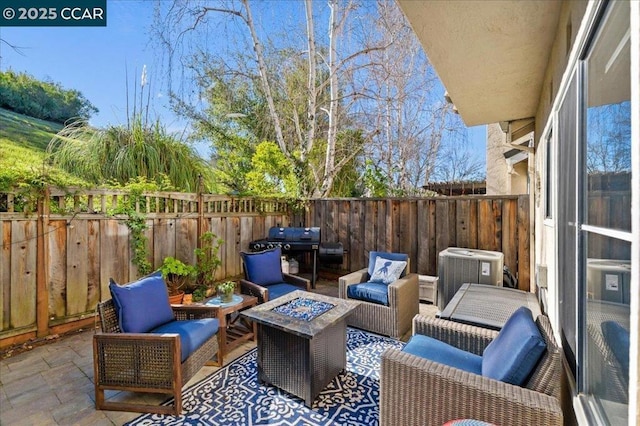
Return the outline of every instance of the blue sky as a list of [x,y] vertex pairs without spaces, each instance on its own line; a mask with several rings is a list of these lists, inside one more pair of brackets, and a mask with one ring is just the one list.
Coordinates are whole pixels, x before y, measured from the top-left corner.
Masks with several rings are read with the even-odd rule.
[[[126,81],[129,83],[130,101],[133,97],[134,84],[139,83],[143,66],[146,65],[153,95],[152,112],[151,117],[159,117],[170,131],[181,132],[187,124],[175,116],[168,108],[167,98],[161,89],[161,79],[159,75],[160,61],[150,45],[149,27],[152,21],[154,2],[134,0],[107,0],[107,27],[0,27],[0,37],[13,45],[21,47],[19,53],[0,42],[0,70],[5,71],[9,69],[18,72],[25,72],[39,79],[47,79],[61,84],[64,88],[78,90],[101,111],[91,119],[91,124],[101,127],[110,124],[125,124],[127,117],[126,100]],[[469,129],[470,147],[485,159],[486,126],[478,126]],[[199,151],[204,154],[204,149],[200,146]]]

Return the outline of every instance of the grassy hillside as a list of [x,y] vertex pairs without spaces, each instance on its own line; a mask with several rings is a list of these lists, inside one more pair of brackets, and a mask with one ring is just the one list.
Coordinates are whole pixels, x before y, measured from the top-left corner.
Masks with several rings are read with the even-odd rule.
[[46,147],[53,136],[63,127],[59,124],[45,121],[29,117],[6,110],[0,108],[0,190],[6,190],[20,184],[31,184],[45,182],[54,183],[64,186],[77,185],[86,186],[83,181],[63,171],[46,166]]

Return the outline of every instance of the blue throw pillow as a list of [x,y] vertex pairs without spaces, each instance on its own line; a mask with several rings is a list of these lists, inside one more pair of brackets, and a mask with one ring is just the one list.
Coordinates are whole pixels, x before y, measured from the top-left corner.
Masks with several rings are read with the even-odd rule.
[[174,315],[169,302],[168,293],[165,283],[159,271],[126,285],[119,286],[111,278],[109,286],[119,320],[120,328],[123,332],[144,333],[175,319]]
[[[369,254],[368,273],[370,278],[374,274],[375,270],[375,266],[376,258],[380,257],[384,259],[395,261],[408,261],[408,255],[404,253],[391,253],[387,252],[371,251]],[[407,272],[405,267],[400,277],[404,277]]]
[[281,252],[280,247],[276,249],[253,253],[241,253],[244,263],[245,272],[247,280],[261,286],[265,286],[272,284],[282,283],[284,280],[282,273],[281,258]]
[[535,368],[540,358],[546,349],[546,344],[538,328],[533,320],[531,310],[525,307],[519,307],[511,316],[500,331],[498,335],[484,350],[482,364],[482,375],[491,378],[516,385],[522,386]]

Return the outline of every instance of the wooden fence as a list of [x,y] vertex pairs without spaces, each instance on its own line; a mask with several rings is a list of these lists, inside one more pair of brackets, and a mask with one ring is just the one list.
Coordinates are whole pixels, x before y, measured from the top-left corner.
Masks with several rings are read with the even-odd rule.
[[241,275],[240,251],[247,250],[250,241],[264,238],[271,226],[320,226],[323,242],[342,242],[346,251],[344,262],[337,267],[338,273],[364,268],[368,250],[406,251],[411,257],[412,270],[421,274],[437,275],[437,260],[439,251],[452,246],[502,251],[505,255],[505,264],[518,275],[520,288],[529,289],[529,218],[528,196],[510,197],[474,197],[395,199],[328,199],[307,201],[305,209],[293,212],[287,202],[272,199],[234,198],[204,194],[150,193],[131,199],[129,193],[114,191],[79,191],[72,193],[52,189],[30,208],[12,194],[0,193],[0,347],[93,325],[96,302],[109,298],[108,278],[125,283],[140,276],[132,261],[131,237],[126,215],[117,215],[118,207],[133,201],[135,211],[145,215],[149,260],[156,269],[164,257],[173,256],[190,263],[195,263],[194,251],[203,232],[211,231],[224,241],[219,253],[222,263],[216,279]]
[[499,251],[504,253],[504,262],[518,278],[520,289],[529,290],[530,256],[529,195],[493,197],[483,196],[422,198],[410,199],[328,199],[310,201],[305,222],[321,228],[322,241],[341,242],[344,246],[346,254],[342,268],[351,271],[366,267],[368,252],[372,250],[402,252],[410,254],[412,272],[428,275],[437,275],[438,253],[448,247],[459,247]]
[[[71,194],[67,191],[52,190],[33,206],[37,211],[32,214],[15,208],[19,203],[14,194],[0,194],[0,200],[5,208],[0,213],[0,239],[2,243],[0,263],[0,347],[92,324],[97,301],[109,299],[108,281],[111,277],[122,284],[140,276],[132,262],[131,233],[126,224],[128,216],[117,214],[118,210],[130,197],[127,193],[115,191],[84,191]],[[202,232],[211,231],[224,241],[219,253],[222,264],[215,276],[220,279],[241,274],[240,251],[246,250],[251,240],[263,238],[270,226],[289,225],[290,211],[289,204],[280,200],[264,200],[249,198],[233,198],[203,194],[165,193],[151,193],[136,198],[134,210],[144,215],[149,259],[154,268],[158,268],[167,255],[194,264],[196,259],[194,252]]]

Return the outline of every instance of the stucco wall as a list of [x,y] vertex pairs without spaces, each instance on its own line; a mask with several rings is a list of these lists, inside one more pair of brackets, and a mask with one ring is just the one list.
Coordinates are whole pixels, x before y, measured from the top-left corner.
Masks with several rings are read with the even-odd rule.
[[527,161],[523,161],[517,164],[510,170],[503,154],[513,148],[508,144],[506,136],[498,124],[491,124],[487,126],[486,180],[487,188],[487,195],[518,195],[527,193]]

